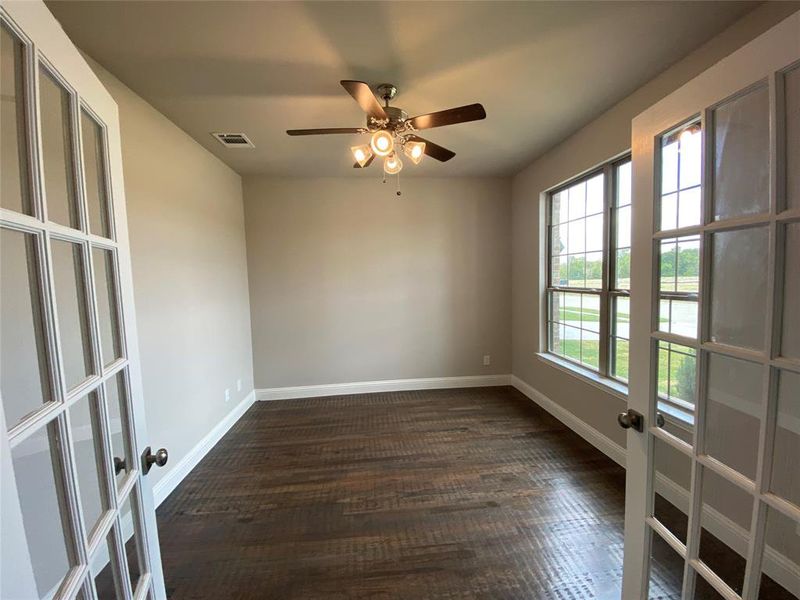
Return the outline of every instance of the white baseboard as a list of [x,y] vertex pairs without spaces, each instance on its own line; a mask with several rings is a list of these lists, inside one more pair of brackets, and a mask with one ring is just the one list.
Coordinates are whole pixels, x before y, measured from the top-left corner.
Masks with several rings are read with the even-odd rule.
[[494,375],[401,379],[300,386],[256,389],[256,398],[261,401],[315,397],[384,392],[477,387],[502,386],[511,384],[511,375],[507,374]]
[[[516,376],[512,376],[512,385],[592,445],[624,468],[626,463],[626,449],[621,446]],[[737,524],[715,509],[705,507],[703,513],[703,522],[707,524],[707,530],[741,556],[746,556],[748,548],[748,533]],[[768,546],[764,553],[763,567],[768,576],[788,590],[800,590],[800,578],[797,565],[773,548]],[[661,496],[685,514],[688,514],[690,497],[688,491],[670,479],[659,474],[656,481],[656,489]]]
[[257,393],[253,390],[210,431],[161,479],[153,487],[153,491],[155,506],[159,506],[192,470],[255,402]]
[[626,460],[626,449],[605,435],[534,388],[529,384],[516,376],[511,376],[511,385],[526,396],[569,428],[621,466],[625,468]]

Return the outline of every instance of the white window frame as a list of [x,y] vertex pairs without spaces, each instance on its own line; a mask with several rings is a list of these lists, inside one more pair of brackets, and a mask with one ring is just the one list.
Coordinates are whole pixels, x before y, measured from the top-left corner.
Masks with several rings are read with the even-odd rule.
[[[540,301],[538,358],[557,368],[623,400],[627,400],[628,387],[626,382],[610,374],[611,351],[611,318],[613,297],[630,297],[630,290],[620,290],[612,288],[615,266],[612,254],[615,247],[616,212],[615,208],[616,188],[616,167],[632,160],[631,150],[627,150],[599,164],[540,193],[539,263],[539,275]],[[604,192],[603,213],[604,217],[602,283],[601,288],[575,288],[551,285],[551,207],[552,197],[559,192],[576,184],[600,174],[604,173]],[[550,296],[551,291],[579,293],[590,292],[600,297],[599,357],[599,368],[595,369],[550,351],[550,330],[549,326]]]

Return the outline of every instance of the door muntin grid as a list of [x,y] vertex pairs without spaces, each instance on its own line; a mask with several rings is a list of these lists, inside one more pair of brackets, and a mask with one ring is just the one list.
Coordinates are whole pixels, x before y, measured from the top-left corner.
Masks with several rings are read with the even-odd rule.
[[[658,391],[658,345],[666,343],[676,343],[692,348],[697,355],[692,439],[683,438],[658,427],[648,428],[648,445],[652,448],[657,441],[691,460],[687,533],[685,544],[656,517],[654,506],[659,487],[655,474],[654,451],[648,452],[650,482],[647,511],[648,536],[657,536],[671,547],[684,561],[681,597],[690,599],[701,586],[709,586],[724,598],[756,599],[763,578],[766,518],[768,513],[777,514],[800,529],[800,508],[770,490],[770,481],[778,417],[778,379],[784,372],[796,376],[800,371],[800,362],[779,355],[782,317],[788,307],[781,303],[785,249],[785,229],[800,221],[800,212],[787,208],[780,179],[787,168],[781,131],[785,116],[781,99],[786,73],[797,67],[790,66],[714,105],[699,111],[703,142],[702,223],[661,231],[659,217],[662,213],[660,189],[655,192],[653,235],[653,279],[654,299],[659,297],[659,249],[663,240],[684,235],[700,236],[700,287],[697,294],[699,338],[661,331],[657,302],[651,318],[652,378],[651,423],[655,423],[657,406],[663,401]],[[741,214],[712,214],[715,168],[719,164],[719,152],[715,145],[715,110],[739,101],[751,93],[762,93],[765,88],[769,91],[768,122],[770,151],[768,197],[762,202],[769,210],[746,210]],[[765,272],[764,323],[759,344],[724,344],[712,338],[711,323],[714,277],[713,239],[717,235],[758,230],[766,231],[766,251],[761,261]],[[752,406],[740,409],[755,419],[754,444],[758,456],[750,456],[745,465],[733,463],[711,447],[719,441],[708,437],[707,427],[714,426],[708,409],[709,365],[721,360],[745,361],[760,373],[754,384],[759,393]],[[748,544],[742,560],[746,565],[741,581],[723,580],[701,558],[701,537],[708,510],[703,508],[703,486],[714,480],[724,481],[750,500],[750,525],[740,527]],[[656,136],[655,181],[660,183],[661,137]]]
[[[0,227],[6,230],[23,232],[33,237],[35,250],[29,272],[42,299],[41,330],[46,379],[52,392],[39,407],[7,424],[9,445],[13,451],[46,433],[51,449],[49,462],[59,499],[58,508],[65,541],[68,571],[55,577],[53,587],[38,590],[41,596],[96,598],[91,568],[106,547],[118,586],[114,593],[125,600],[151,593],[148,559],[142,539],[145,524],[139,507],[122,516],[120,509],[123,505],[141,506],[140,472],[135,460],[134,427],[130,406],[131,393],[122,306],[112,193],[109,178],[108,138],[105,124],[39,51],[4,9],[0,9],[3,26],[21,45],[24,58],[24,116],[34,116],[25,125],[24,152],[30,166],[31,180],[20,182],[27,188],[32,206],[28,213],[0,208]],[[62,331],[59,327],[52,249],[56,242],[71,244],[80,257],[81,268],[76,274],[76,284],[85,297],[86,331],[89,341],[86,354],[87,376],[70,387],[65,379]],[[42,184],[44,167],[41,127],[40,78],[44,76],[64,90],[67,150],[65,161],[67,184],[74,189],[74,216],[68,224],[48,220],[47,188]],[[104,177],[98,184],[105,195],[105,229],[101,229],[102,236],[90,231],[83,161],[81,116],[88,117],[100,128],[94,143],[99,144],[97,169]],[[103,364],[95,283],[96,269],[107,266],[93,264],[96,249],[107,253],[109,306],[106,315],[116,329],[117,345],[109,361]],[[98,476],[99,511],[88,520],[81,497],[77,444],[88,442],[95,457]],[[131,587],[121,530],[135,534],[139,576],[137,589]],[[81,427],[71,427],[75,409],[87,396],[92,399],[91,440],[82,440]],[[106,383],[117,377],[123,401],[114,425],[110,424]],[[114,473],[114,451],[127,463],[120,476]]]

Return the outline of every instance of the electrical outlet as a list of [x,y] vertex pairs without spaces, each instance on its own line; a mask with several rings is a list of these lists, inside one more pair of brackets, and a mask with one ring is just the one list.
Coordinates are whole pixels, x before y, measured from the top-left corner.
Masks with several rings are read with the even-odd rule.
[[484,355],[483,358],[483,365],[485,366],[489,366],[491,363],[491,356],[489,355]]
[[228,388],[226,389],[225,390],[225,402],[228,402],[230,399],[230,389]]
[[242,381],[241,379],[237,379],[236,388],[238,392],[241,392],[242,390]]

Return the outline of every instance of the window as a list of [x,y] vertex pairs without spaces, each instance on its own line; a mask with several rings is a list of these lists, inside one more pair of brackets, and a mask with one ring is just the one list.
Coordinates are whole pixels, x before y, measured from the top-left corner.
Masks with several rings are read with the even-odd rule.
[[547,197],[547,290],[546,327],[548,352],[605,377],[627,382],[628,373],[631,219],[631,165],[629,156],[608,163],[600,168],[550,192]]
[[702,222],[701,205],[701,177],[702,165],[701,126],[699,122],[691,122],[661,137],[660,154],[661,186],[659,199],[658,284],[658,331],[667,334],[668,341],[658,341],[658,380],[659,410],[689,424],[693,423],[697,359],[694,346],[698,337],[698,301],[700,270],[700,235],[695,231]]

